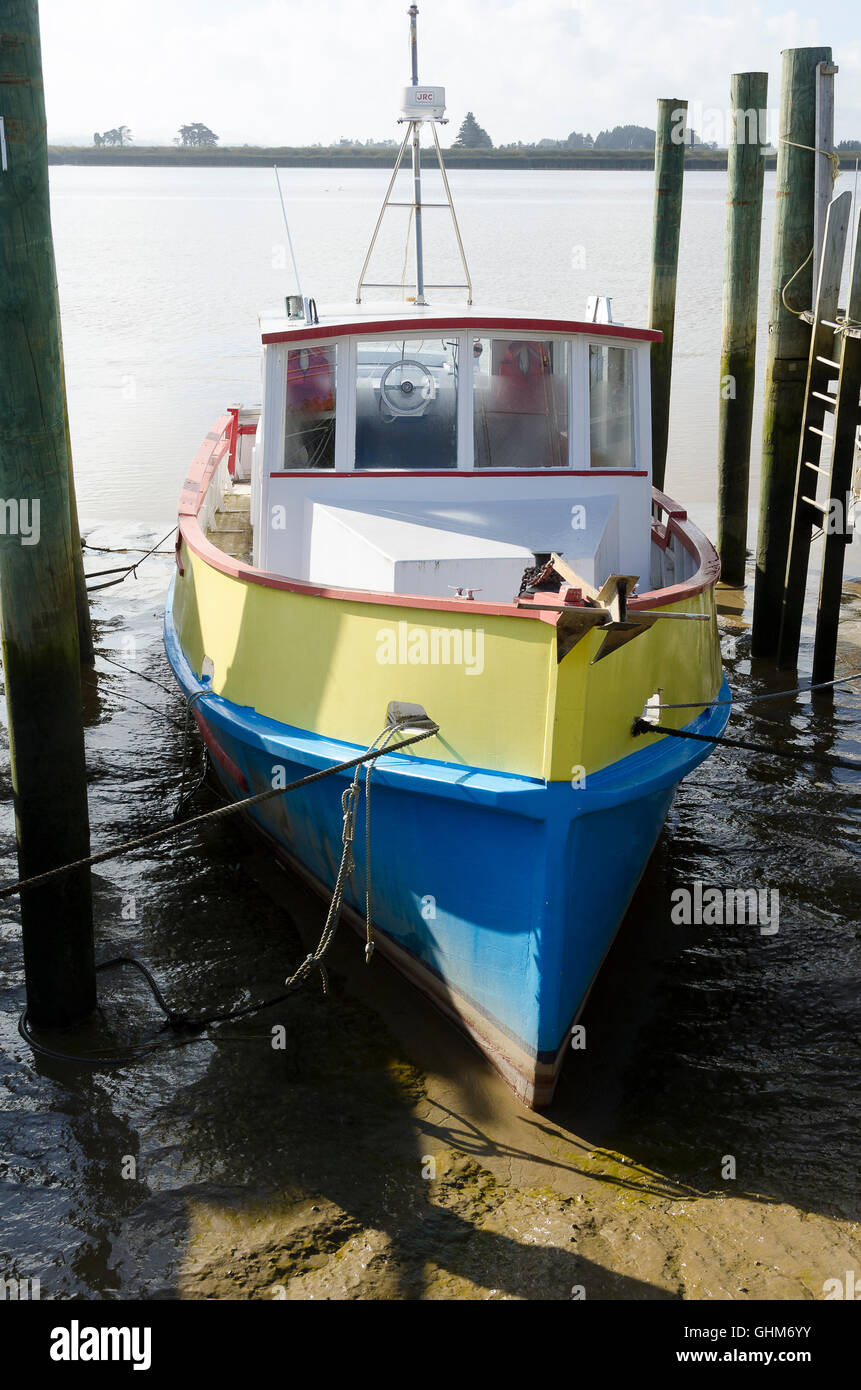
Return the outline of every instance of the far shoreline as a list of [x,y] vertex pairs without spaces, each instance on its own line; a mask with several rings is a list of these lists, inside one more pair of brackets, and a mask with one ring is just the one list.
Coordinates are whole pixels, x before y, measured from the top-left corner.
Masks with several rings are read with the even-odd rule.
[[[48,164],[100,167],[271,167],[275,164],[288,168],[391,168],[397,153],[394,147],[349,150],[336,147],[239,147],[191,148],[159,146],[88,147],[48,145]],[[452,149],[443,151],[447,169],[623,171],[653,171],[654,151],[471,151]],[[685,165],[688,170],[721,172],[727,170],[727,150],[686,149]],[[857,154],[853,151],[840,154],[841,172],[854,168]],[[765,154],[765,168],[772,171],[776,166],[776,152]]]

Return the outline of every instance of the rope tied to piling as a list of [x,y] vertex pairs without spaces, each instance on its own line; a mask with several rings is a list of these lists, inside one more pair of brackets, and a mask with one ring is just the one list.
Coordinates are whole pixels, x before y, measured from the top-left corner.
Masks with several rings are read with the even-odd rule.
[[87,585],[88,592],[94,592],[121,584],[131,573],[137,579],[137,568],[151,555],[159,551],[159,547],[175,533],[177,527],[173,526],[170,531],[136,561],[127,566],[116,567],[94,572],[86,576],[86,580],[112,574],[119,574],[120,578],[111,580],[98,585]]
[[837,151],[812,146],[799,142],[791,140],[786,137],[780,136],[778,142],[827,157],[831,163],[832,188],[840,174],[840,155]]
[[710,700],[681,703],[667,703],[661,702],[654,705],[650,704],[649,709],[653,711],[671,709],[703,709],[769,701],[831,688],[861,679],[861,671],[828,681],[781,691],[758,695],[744,696],[733,695],[729,700]]
[[[837,152],[804,144],[784,137],[779,137],[780,143],[825,156],[830,160],[832,179],[832,190],[840,173],[840,157]],[[805,268],[812,259],[815,247],[811,247],[809,254],[783,287],[781,291],[781,300],[785,309],[796,317],[801,317],[805,310],[795,310],[787,303],[786,293],[790,286],[796,278]]]
[[830,755],[815,753],[802,749],[786,749],[754,743],[746,740],[716,735],[707,735],[654,723],[639,716],[633,723],[631,732],[635,736],[647,734],[661,734],[719,746],[725,746],[782,758],[801,763],[820,763],[832,769],[838,768],[861,773],[861,762]]
[[797,277],[805,268],[812,259],[814,252],[814,248],[811,248],[809,254],[783,287],[781,291],[781,300],[785,309],[790,313],[797,317],[801,317],[805,310],[796,310],[786,301],[786,293],[793,282]]

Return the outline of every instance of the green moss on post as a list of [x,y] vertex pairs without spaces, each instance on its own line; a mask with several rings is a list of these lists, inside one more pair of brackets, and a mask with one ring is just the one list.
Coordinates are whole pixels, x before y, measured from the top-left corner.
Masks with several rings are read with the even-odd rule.
[[[90,853],[81,703],[80,662],[54,257],[50,221],[45,119],[37,0],[6,0],[0,42],[0,114],[4,118],[7,168],[0,173],[0,488],[5,523],[0,540],[0,611],[20,875],[26,878]],[[68,1025],[89,1015],[95,1004],[90,877],[86,868],[43,887],[21,891],[21,908],[28,1005],[33,1023],[44,1026]]]
[[687,100],[661,99],[659,103],[655,147],[655,194],[650,287],[649,326],[662,332],[664,340],[651,346],[652,472],[654,484],[663,489],[666,469],[678,255],[679,249],[687,112]]
[[742,585],[745,577],[750,450],[755,382],[756,338],[764,168],[765,128],[768,73],[733,74],[730,89],[732,124],[729,143],[719,429],[718,475],[718,542],[723,578],[727,583]]
[[[760,504],[751,652],[756,656],[774,656],[777,650],[810,344],[811,326],[791,310],[810,310],[813,303],[812,253],[814,230],[815,155],[812,150],[816,132],[816,70],[819,62],[831,63],[830,47],[785,50],[783,60],[778,146],[776,204],[772,260],[768,350],[765,383]],[[783,302],[783,292],[794,275],[786,294],[790,309]]]

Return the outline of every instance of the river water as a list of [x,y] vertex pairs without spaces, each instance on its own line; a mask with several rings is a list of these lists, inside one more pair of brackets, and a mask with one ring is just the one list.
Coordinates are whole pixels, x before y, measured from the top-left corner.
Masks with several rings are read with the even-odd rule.
[[[477,1055],[380,961],[367,971],[347,930],[333,953],[333,997],[309,989],[290,1004],[112,1072],[34,1058],[15,1030],[24,995],[17,908],[5,903],[0,920],[2,1074],[0,1078],[0,1277],[40,1280],[42,1297],[320,1297],[567,1298],[578,1281],[591,1297],[821,1297],[823,1280],[860,1266],[857,1160],[861,940],[858,777],[851,773],[721,749],[683,785],[636,898],[586,1009],[588,1049],[569,1058],[554,1107],[543,1117],[525,1113]],[[256,314],[293,288],[274,179],[266,170],[92,169],[53,168],[52,199],[78,498],[90,572],[123,561],[107,551],[153,545],[174,523],[177,492],[192,454],[225,403],[260,399]],[[94,873],[99,957],[132,951],[148,961],[175,1006],[203,1013],[274,995],[321,925],[323,908],[231,820],[182,840],[105,865]],[[648,173],[478,172],[451,176],[479,303],[579,315],[589,293],[613,294],[616,320],[639,325],[646,320],[652,180]],[[93,848],[123,841],[170,818],[179,791],[183,713],[160,648],[160,621],[172,560],[156,554],[123,584],[94,596],[98,661],[85,686]],[[667,487],[713,533],[725,178],[693,173],[686,182]],[[304,289],[322,302],[349,301],[384,188],[378,172],[314,169],[283,174]],[[800,696],[736,711],[729,732],[761,742],[861,758],[861,682],[814,706]],[[780,930],[672,924],[671,893],[695,883],[777,890]],[[740,698],[793,684],[749,657],[749,586],[722,599],[724,655],[729,682]],[[137,981],[100,977],[104,1017],[79,1044],[153,1036],[160,1019]],[[861,546],[848,551],[839,675],[861,667]],[[426,218],[433,278],[458,278],[443,214]],[[15,877],[11,784],[3,756],[0,875]],[[400,280],[405,222],[382,241],[377,269]],[[774,176],[767,176],[760,317],[765,324]],[[270,1048],[272,1023],[286,1026],[286,1051]],[[809,671],[811,628],[807,612],[800,674]],[[755,540],[757,420],[749,545]],[[204,787],[193,807],[214,804]]]

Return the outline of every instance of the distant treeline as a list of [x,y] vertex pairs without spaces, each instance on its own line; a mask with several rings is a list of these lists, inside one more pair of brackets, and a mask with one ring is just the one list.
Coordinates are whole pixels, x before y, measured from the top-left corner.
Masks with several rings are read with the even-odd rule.
[[[392,168],[394,152],[391,146],[274,147],[222,146],[203,148],[175,146],[49,146],[49,163],[71,165],[269,167],[276,163],[288,167],[369,167]],[[641,170],[653,168],[653,150],[627,150],[514,147],[476,150],[454,147],[444,152],[448,168]],[[710,170],[726,169],[727,151],[700,146],[686,147],[685,160],[689,167]],[[855,156],[847,152],[842,159],[843,168],[853,168]],[[774,168],[777,155],[768,152],[765,167]]]

